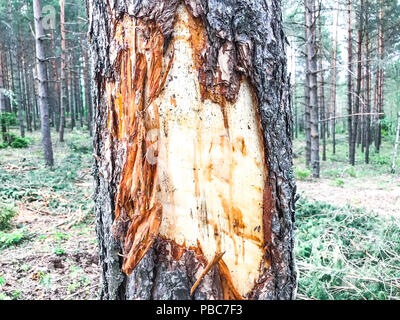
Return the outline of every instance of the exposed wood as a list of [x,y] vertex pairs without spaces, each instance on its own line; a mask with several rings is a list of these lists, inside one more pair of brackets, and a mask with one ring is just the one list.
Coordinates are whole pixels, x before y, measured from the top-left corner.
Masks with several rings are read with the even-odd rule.
[[[208,1],[208,11],[203,11],[206,2],[186,1],[167,1],[139,2],[134,6],[121,2],[118,6],[88,0],[89,28],[94,81],[92,85],[95,115],[95,165],[97,229],[104,276],[103,299],[191,299],[190,290],[201,275],[202,279],[193,294],[193,299],[293,299],[295,292],[296,275],[293,258],[294,181],[290,172],[292,163],[291,138],[292,125],[290,99],[279,5],[278,1],[268,1],[268,11],[260,0],[253,3],[224,3],[222,7],[213,1]],[[215,267],[202,274],[218,251],[225,254]],[[229,17],[217,28],[221,15]],[[246,24],[252,32],[241,29]]]

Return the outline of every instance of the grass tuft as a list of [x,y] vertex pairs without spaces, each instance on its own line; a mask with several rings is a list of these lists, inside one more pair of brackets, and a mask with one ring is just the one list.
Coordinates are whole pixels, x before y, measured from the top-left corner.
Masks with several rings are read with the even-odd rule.
[[355,209],[349,206],[343,207],[337,207],[321,202],[310,202],[307,198],[302,198],[297,202],[296,223],[297,229],[295,234],[296,244],[295,252],[299,275],[298,299],[333,299],[338,300],[379,299],[400,299],[400,218],[390,217],[385,217],[360,209]]

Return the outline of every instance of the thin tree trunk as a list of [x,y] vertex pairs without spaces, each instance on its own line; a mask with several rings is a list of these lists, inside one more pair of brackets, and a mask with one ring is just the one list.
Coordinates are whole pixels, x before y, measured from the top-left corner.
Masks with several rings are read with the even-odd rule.
[[366,124],[365,129],[365,163],[368,164],[369,162],[369,150],[371,137],[370,136],[370,132],[371,116],[368,114],[371,113],[371,78],[370,65],[369,32],[369,0],[366,0],[365,7],[366,5],[365,31],[366,29],[365,36],[365,47],[366,69],[366,97],[365,102],[366,106],[365,109],[367,114],[365,117]]
[[[128,6],[128,1],[119,1],[118,7],[100,1],[88,0],[88,6],[95,118],[94,141],[95,210],[103,278],[102,299],[291,299],[295,298],[296,276],[293,253],[294,183],[291,172],[292,168],[290,89],[286,69],[285,42],[282,26],[280,0],[255,0],[242,6],[233,1],[220,6],[217,2],[209,1],[205,12],[206,0],[198,7],[191,1],[162,0],[141,2],[136,7]],[[192,286],[200,280],[199,284],[191,296]],[[201,277],[202,272],[209,269],[208,273]]]
[[353,111],[352,106],[352,99],[353,95],[352,92],[353,88],[352,81],[352,58],[353,54],[352,49],[352,34],[351,17],[352,11],[351,4],[351,0],[348,0],[347,4],[348,20],[348,37],[347,41],[348,43],[348,62],[347,69],[348,67],[347,90],[347,100],[348,122],[348,129],[349,159],[349,163],[354,166],[355,162],[355,156],[354,151],[352,147],[353,133],[353,126],[352,122],[353,122],[352,115]]
[[51,53],[54,58],[50,61],[52,61],[52,74],[53,84],[52,82],[53,95],[52,93],[54,104],[52,109],[56,111],[54,119],[55,119],[55,127],[57,132],[59,131],[60,125],[60,91],[59,80],[57,63],[55,46],[55,42],[54,29],[51,29],[50,34]]
[[398,153],[399,137],[400,133],[400,111],[398,114],[398,121],[396,133],[396,137],[394,151],[392,166],[391,173],[393,173],[394,174],[396,170],[396,166]]
[[[384,58],[383,53],[384,46],[383,23],[383,0],[379,0],[379,15],[378,38],[378,67],[376,76],[377,78],[377,88],[376,86],[377,94],[377,107],[378,113],[383,113],[383,92],[384,80],[383,59]],[[381,125],[380,121],[384,117],[381,115],[379,115],[375,125],[375,148],[378,153],[380,151],[381,139]]]
[[21,98],[23,102],[24,100],[25,110],[25,116],[27,128],[28,132],[32,132],[31,113],[30,114],[29,92],[28,94],[26,71],[27,67],[26,50],[23,39],[22,30],[23,29],[19,28],[19,46],[21,50],[21,78],[20,76],[21,82],[21,88],[22,96]]
[[337,62],[337,53],[338,31],[338,22],[339,8],[337,8],[336,16],[335,21],[335,36],[333,46],[332,62],[331,79],[331,84],[330,107],[330,114],[333,119],[331,122],[332,147],[332,153],[336,155],[336,119],[335,121],[336,115],[336,92],[337,72],[336,68]]
[[[6,101],[4,93],[3,95],[3,90],[5,90],[4,71],[3,53],[3,49],[1,41],[0,42],[0,116],[1,116],[6,112]],[[1,123],[0,122],[2,135],[3,143],[5,140],[5,135],[7,130],[6,125],[5,118],[1,117]]]
[[92,104],[91,102],[90,93],[91,89],[90,84],[89,70],[90,70],[88,54],[88,50],[86,45],[82,45],[83,54],[84,60],[84,67],[83,72],[84,80],[85,100],[85,104],[87,111],[87,124],[90,135],[91,137],[93,134],[92,126],[93,114]]
[[[355,116],[354,114],[353,124],[351,146],[351,152],[352,158],[350,161],[351,165],[355,165],[355,157],[357,133],[358,133],[360,105],[361,95],[361,90],[362,56],[362,52],[363,30],[363,15],[361,15],[357,32],[357,61],[356,82],[355,99],[354,110]],[[361,13],[363,10],[363,0],[361,0]]]
[[[305,82],[304,89],[305,93],[304,98],[305,98],[304,113],[304,120],[306,140],[306,165],[308,168],[311,164],[311,128],[310,117],[311,119],[310,112],[310,82],[309,63],[307,49],[306,49],[305,58]],[[307,48],[308,35],[307,32],[307,25],[305,31],[306,47]],[[307,12],[305,9],[305,21],[307,21]]]
[[67,74],[68,98],[68,102],[70,114],[71,121],[70,126],[71,124],[71,129],[72,131],[75,127],[75,105],[74,101],[73,82],[73,76],[72,72],[73,64],[71,53],[68,56],[68,63]]
[[305,0],[307,36],[307,56],[309,69],[306,71],[309,76],[310,106],[310,123],[311,145],[311,165],[314,178],[319,178],[320,173],[319,164],[319,128],[318,105],[317,68],[317,53],[315,40],[316,38],[316,24],[314,19],[315,5],[315,0]]
[[52,145],[50,128],[49,117],[49,110],[47,86],[47,80],[46,59],[44,51],[45,47],[43,42],[45,37],[42,24],[41,7],[40,0],[34,0],[33,5],[34,10],[35,30],[36,56],[38,75],[38,93],[40,109],[41,125],[42,141],[45,163],[48,166],[53,166],[54,164]]
[[[321,120],[326,116],[325,113],[325,82],[323,68],[323,55],[324,49],[322,36],[322,32],[321,13],[319,16],[319,22],[318,26],[319,34],[319,71],[320,69],[319,76],[320,74],[319,82],[319,86],[320,92],[319,96],[320,104],[319,102],[320,108],[320,116]],[[321,131],[323,148],[322,149],[322,160],[326,162],[326,122],[322,120],[321,125]],[[319,11],[321,12],[322,8],[321,7],[321,1],[319,4]]]
[[[4,47],[1,51],[2,58],[3,62],[2,69],[3,67],[3,74],[4,88],[8,90],[10,90],[11,89],[10,84],[10,74],[9,70],[12,68],[9,68],[9,63],[7,58],[8,49],[7,51]],[[8,112],[12,112],[11,103],[11,101],[9,97],[5,95],[3,95],[3,96],[5,100],[5,111]]]
[[10,50],[11,68],[13,68],[12,76],[13,86],[13,91],[17,97],[18,105],[17,110],[20,129],[20,133],[21,137],[25,137],[25,129],[23,119],[23,115],[22,111],[23,107],[22,102],[22,93],[20,81],[19,62],[14,59],[18,56],[17,49],[17,41],[13,26],[12,5],[11,0],[8,0],[8,21],[10,28],[10,33],[11,41]]
[[59,137],[59,141],[64,142],[65,115],[65,108],[67,103],[66,101],[67,97],[66,88],[66,48],[65,19],[64,4],[65,6],[64,0],[60,0],[60,13],[61,35],[61,52],[60,85],[60,114]]

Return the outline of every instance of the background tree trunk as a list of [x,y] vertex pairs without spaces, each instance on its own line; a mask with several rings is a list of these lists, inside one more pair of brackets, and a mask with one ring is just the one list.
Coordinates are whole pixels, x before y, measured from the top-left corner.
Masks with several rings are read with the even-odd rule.
[[352,39],[351,16],[352,10],[351,5],[351,0],[348,0],[347,6],[348,16],[348,40],[347,38],[348,46],[348,62],[347,69],[348,67],[347,86],[347,100],[348,122],[348,132],[349,154],[349,161],[351,165],[354,165],[354,159],[355,157],[352,146],[353,132],[352,128],[353,126],[352,121],[353,123],[352,114],[352,96],[353,98],[352,89],[352,58],[353,53],[352,50]]
[[[165,0],[136,2],[134,6],[129,1],[109,2],[88,0],[88,7],[93,83],[95,167],[95,208],[97,219],[97,230],[103,274],[102,299],[294,299],[296,286],[296,273],[293,255],[293,233],[295,188],[292,172],[292,148],[291,143],[292,119],[281,16],[280,1],[191,1]],[[206,265],[225,252],[205,276],[200,276]],[[199,278],[203,278],[191,297],[190,289]]]
[[369,162],[369,151],[371,136],[370,132],[371,116],[370,117],[371,109],[371,83],[370,60],[370,50],[369,45],[370,47],[369,34],[369,2],[370,1],[366,0],[365,5],[366,9],[365,16],[365,48],[366,70],[366,90],[365,109],[367,114],[365,118],[365,163],[368,164]]
[[393,159],[392,164],[391,173],[393,173],[394,174],[396,170],[396,165],[398,153],[398,149],[400,132],[400,111],[398,114],[398,120],[396,132],[396,137],[395,142]]
[[332,153],[335,154],[336,152],[336,92],[337,72],[336,68],[337,62],[337,53],[338,31],[338,21],[339,7],[337,9],[335,20],[335,35],[333,43],[332,54],[332,63],[331,78],[331,82],[330,109],[331,119],[332,117],[331,123],[332,145]]
[[13,19],[12,12],[13,12],[11,0],[8,0],[8,22],[11,29],[10,32],[11,41],[10,50],[11,68],[13,69],[12,74],[12,78],[13,84],[12,89],[15,94],[17,98],[18,104],[18,117],[20,128],[20,133],[21,137],[25,137],[25,129],[23,119],[23,114],[22,93],[20,79],[20,73],[19,62],[14,59],[18,56],[17,47],[17,39],[13,27]]
[[60,14],[61,36],[61,57],[60,80],[60,114],[59,137],[59,141],[64,143],[65,116],[65,109],[67,104],[66,79],[66,44],[65,21],[65,0],[60,0]]
[[[320,130],[322,137],[322,160],[326,162],[326,125],[325,116],[326,118],[325,109],[325,83],[323,67],[323,61],[324,49],[322,36],[321,17],[321,13],[319,15],[318,22],[319,46],[319,92],[320,90],[319,99],[320,110],[321,130]],[[319,13],[322,11],[321,5],[323,4],[319,1]]]
[[[306,144],[306,166],[311,166],[311,120],[310,97],[310,71],[309,73],[310,68],[309,64],[307,47],[304,54],[305,62],[305,74],[304,97],[305,101],[304,110],[304,122],[305,126]],[[308,41],[308,30],[306,20],[307,22],[307,12],[306,8],[304,12],[305,14],[305,30],[306,48]]]
[[[356,83],[355,98],[354,111],[352,133],[350,159],[350,164],[354,166],[355,164],[355,153],[356,149],[357,137],[360,116],[358,115],[360,110],[361,92],[361,87],[362,65],[362,53],[363,31],[363,15],[360,16],[359,24],[357,32],[357,56]],[[363,0],[361,0],[361,8],[363,8]]]
[[315,6],[315,0],[305,0],[307,38],[307,52],[308,68],[307,72],[309,80],[310,106],[309,105],[310,113],[310,123],[311,145],[311,164],[313,175],[313,177],[318,178],[320,173],[319,164],[319,128],[318,105],[317,68],[317,53],[315,40],[316,38],[316,22],[314,18],[316,9]]
[[44,153],[45,163],[48,166],[53,166],[54,163],[49,118],[49,109],[47,83],[47,78],[46,61],[43,42],[45,37],[42,24],[41,7],[40,0],[34,0],[33,5],[34,10],[35,30],[36,56],[38,75],[38,98],[40,109],[41,130],[42,136],[42,144]]

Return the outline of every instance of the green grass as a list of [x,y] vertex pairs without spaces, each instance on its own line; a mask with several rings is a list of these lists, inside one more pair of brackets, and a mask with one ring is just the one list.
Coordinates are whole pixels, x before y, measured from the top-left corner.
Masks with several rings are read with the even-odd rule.
[[14,206],[12,205],[10,205],[0,202],[0,231],[5,230],[9,228],[11,223],[11,219],[16,215],[16,210]]
[[[44,167],[43,153],[40,143],[40,133],[36,132],[29,137],[32,144],[28,151],[15,149],[0,149],[0,202],[15,202],[21,200],[30,201],[43,201],[47,203],[49,211],[61,214],[72,212],[78,209],[89,215],[92,213],[93,207],[90,194],[85,197],[82,191],[75,185],[81,180],[82,174],[90,174],[90,172],[82,173],[80,170],[90,168],[92,163],[91,140],[87,133],[76,131],[66,134],[66,143],[58,143],[57,136],[53,131],[53,139],[55,163],[53,168]],[[4,165],[11,166],[18,169],[14,170],[7,170]]]
[[[52,131],[55,163],[53,168],[45,167],[43,157],[40,132],[28,133],[26,139],[30,141],[28,149],[0,149],[0,232],[10,228],[12,219],[17,212],[16,208],[19,202],[24,202],[27,207],[31,203],[37,203],[44,211],[57,215],[69,215],[77,211],[82,212],[83,218],[80,223],[90,223],[93,219],[93,204],[90,187],[84,190],[76,185],[82,182],[87,183],[85,176],[90,175],[90,169],[92,162],[91,139],[87,133],[83,131],[75,130],[65,135],[65,143],[58,142],[56,133]],[[0,233],[0,249],[21,243],[27,236],[27,232],[22,229]],[[64,240],[68,240],[68,234],[54,230],[53,237],[57,247]],[[18,129],[12,129],[9,133],[13,135]],[[55,250],[54,254],[62,254],[60,250]]]
[[27,239],[27,235],[25,229],[22,228],[12,232],[0,232],[0,250],[20,243],[24,240]]
[[352,299],[400,299],[400,218],[384,217],[359,209],[348,207],[337,207],[321,202],[310,202],[306,198],[302,198],[297,202],[295,239],[296,243],[295,254],[300,277],[299,278],[298,299],[333,299],[337,300]]

